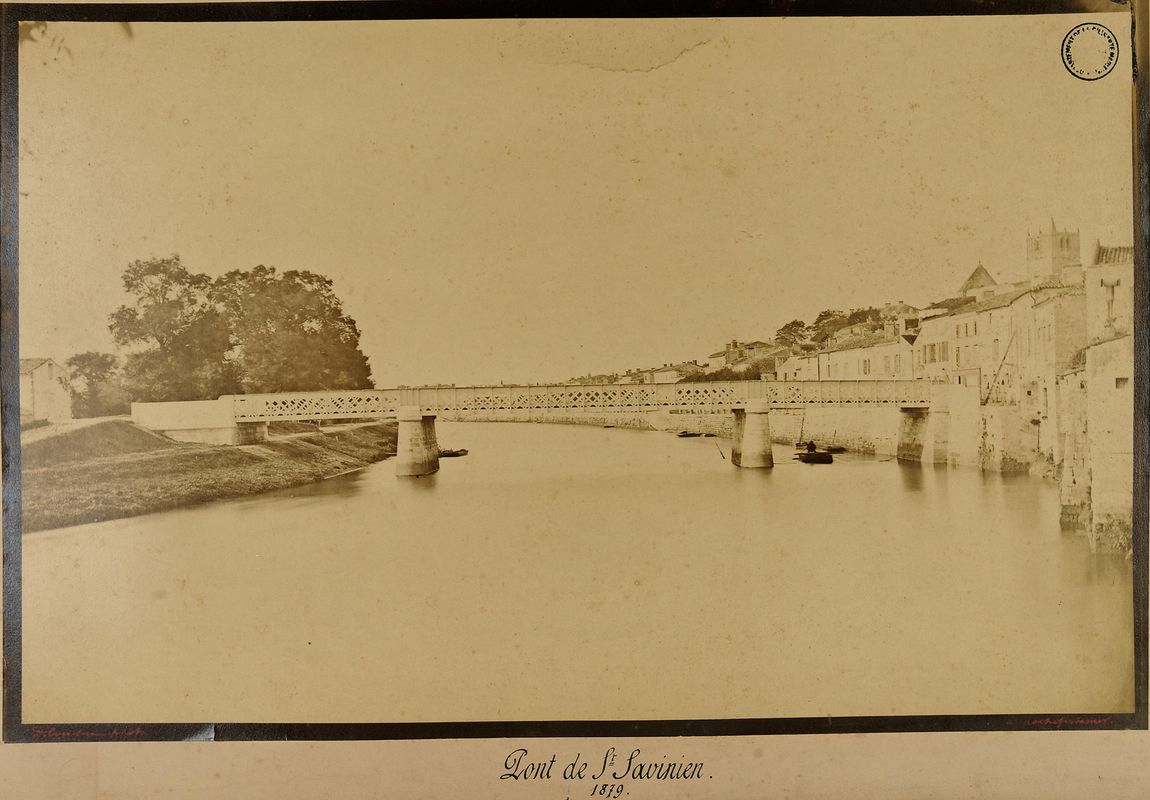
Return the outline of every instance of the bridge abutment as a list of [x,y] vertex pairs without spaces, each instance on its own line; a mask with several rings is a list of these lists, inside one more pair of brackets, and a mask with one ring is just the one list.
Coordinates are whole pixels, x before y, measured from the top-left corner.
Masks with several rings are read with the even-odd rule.
[[773,458],[770,422],[770,405],[767,401],[753,400],[740,407],[733,407],[734,425],[732,441],[731,460],[734,465],[746,468],[773,468]]
[[435,473],[439,468],[439,452],[435,427],[436,414],[425,414],[419,406],[409,406],[398,409],[398,432],[396,460],[396,475],[401,477],[406,476],[420,476]]

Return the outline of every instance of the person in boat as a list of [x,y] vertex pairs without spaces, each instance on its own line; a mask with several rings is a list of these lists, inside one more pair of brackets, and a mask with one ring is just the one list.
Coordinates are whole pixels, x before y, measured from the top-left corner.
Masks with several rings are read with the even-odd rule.
[[816,445],[813,440],[807,442],[806,446],[806,450],[808,453],[812,453],[816,451]]

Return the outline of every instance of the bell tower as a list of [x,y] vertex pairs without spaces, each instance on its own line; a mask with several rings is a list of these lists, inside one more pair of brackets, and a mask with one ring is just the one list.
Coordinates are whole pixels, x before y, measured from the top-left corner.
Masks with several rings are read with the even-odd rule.
[[1027,238],[1027,278],[1032,286],[1042,281],[1053,278],[1064,284],[1074,283],[1081,278],[1081,259],[1079,231],[1058,230],[1052,217],[1049,231],[1041,232]]

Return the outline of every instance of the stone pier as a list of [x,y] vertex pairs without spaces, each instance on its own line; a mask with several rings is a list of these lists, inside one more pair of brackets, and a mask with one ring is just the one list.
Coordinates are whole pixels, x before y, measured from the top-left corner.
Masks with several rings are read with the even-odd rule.
[[733,408],[734,428],[731,449],[731,460],[734,465],[746,468],[772,468],[773,464],[772,442],[770,424],[770,403],[762,400],[748,401],[744,406]]
[[398,434],[396,459],[396,476],[420,476],[435,473],[439,468],[439,452],[435,428],[435,414],[425,414],[419,406],[409,406],[398,409]]

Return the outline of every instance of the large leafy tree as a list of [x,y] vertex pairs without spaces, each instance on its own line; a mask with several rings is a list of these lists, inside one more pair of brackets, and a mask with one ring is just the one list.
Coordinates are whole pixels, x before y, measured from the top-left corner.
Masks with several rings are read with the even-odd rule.
[[302,391],[332,389],[369,388],[373,386],[368,360],[359,347],[360,332],[354,320],[346,314],[329,278],[312,272],[290,270],[278,274],[275,268],[260,265],[250,270],[229,272],[216,279],[210,290],[210,296],[228,325],[236,344],[231,356],[240,374],[244,392]]
[[123,414],[129,410],[129,402],[117,369],[119,360],[114,354],[91,351],[74,355],[66,361],[68,372],[68,387],[71,395],[73,415],[78,418]]
[[110,329],[117,344],[134,350],[127,356],[124,368],[124,386],[133,400],[154,401],[210,399],[239,390],[235,367],[227,358],[232,342],[226,319],[214,306],[209,296],[212,281],[208,276],[189,272],[181,263],[178,255],[167,257],[132,262],[123,273],[123,286],[135,302],[120,307],[110,317]]

